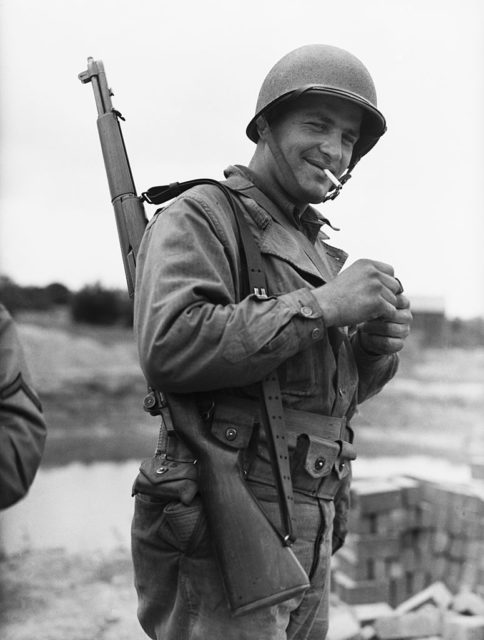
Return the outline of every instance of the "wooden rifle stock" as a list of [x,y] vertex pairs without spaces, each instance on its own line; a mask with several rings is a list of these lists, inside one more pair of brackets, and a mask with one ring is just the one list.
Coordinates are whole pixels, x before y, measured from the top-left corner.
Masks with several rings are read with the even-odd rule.
[[241,452],[218,441],[209,431],[209,427],[204,423],[196,406],[187,402],[186,397],[178,394],[169,394],[170,409],[179,433],[197,458],[198,476],[201,497],[204,505],[207,521],[220,568],[229,605],[235,616],[246,613],[261,607],[274,605],[304,592],[309,586],[308,577],[290,547],[285,546],[249,489],[244,479],[239,457]]
[[[190,395],[165,394],[175,429],[198,458],[199,486],[216,557],[220,568],[229,605],[235,615],[278,603],[304,592],[309,586],[307,575],[291,549],[285,545],[250,492],[244,478],[239,460],[240,452],[222,444],[210,434],[208,426],[203,422],[196,404]],[[137,195],[119,122],[121,114],[112,107],[111,96],[102,62],[88,58],[88,69],[78,75],[82,83],[92,83],[98,112],[98,129],[117,227],[129,294],[134,296],[136,257],[147,222],[142,201]]]

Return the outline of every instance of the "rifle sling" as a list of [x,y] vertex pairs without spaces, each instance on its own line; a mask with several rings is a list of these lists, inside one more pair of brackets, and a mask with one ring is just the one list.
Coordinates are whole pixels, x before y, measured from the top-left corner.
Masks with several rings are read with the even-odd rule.
[[[291,545],[296,538],[296,523],[294,513],[294,503],[288,447],[281,390],[277,373],[275,370],[261,381],[261,417],[266,435],[271,464],[278,492],[282,529],[281,537],[286,545]],[[152,204],[161,204],[179,195],[192,187],[203,184],[211,184],[222,190],[228,201],[233,213],[242,246],[249,287],[249,291],[261,299],[267,298],[268,291],[261,253],[251,232],[240,204],[232,194],[230,189],[218,181],[210,179],[198,179],[180,183],[178,182],[158,187],[153,187],[142,193],[142,199]]]

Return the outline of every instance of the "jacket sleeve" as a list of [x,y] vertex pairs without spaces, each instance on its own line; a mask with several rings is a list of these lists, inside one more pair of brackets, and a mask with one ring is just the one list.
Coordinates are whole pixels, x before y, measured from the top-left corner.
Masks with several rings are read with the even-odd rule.
[[[312,343],[324,330],[322,312],[310,290],[305,288],[260,300],[256,295],[242,296],[241,267],[237,239],[225,205],[212,193],[187,192],[150,221],[138,254],[135,306],[135,326],[141,365],[148,381],[155,387],[170,392],[191,392],[249,385],[259,380],[287,359]],[[306,317],[308,306],[315,310],[312,319]]]
[[0,508],[9,507],[22,498],[27,492],[36,474],[44,447],[46,428],[39,399],[32,388],[29,374],[15,325],[11,317],[4,307],[0,305]]
[[393,378],[397,371],[399,363],[398,354],[384,355],[373,355],[364,350],[361,344],[359,331],[356,331],[351,338],[351,342],[358,370],[359,379],[358,392],[358,403],[361,403],[376,394]]

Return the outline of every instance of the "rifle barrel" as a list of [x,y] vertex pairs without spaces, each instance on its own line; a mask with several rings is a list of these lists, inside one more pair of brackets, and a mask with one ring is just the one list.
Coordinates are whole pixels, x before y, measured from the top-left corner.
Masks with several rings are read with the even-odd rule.
[[137,195],[133,177],[119,121],[120,115],[112,106],[111,97],[112,93],[108,86],[103,64],[101,60],[96,61],[89,57],[87,70],[78,75],[82,83],[92,85],[98,113],[97,124],[99,135],[112,203],[114,209],[129,296],[134,297],[134,290],[136,259],[137,252],[147,224],[147,220],[142,202]]

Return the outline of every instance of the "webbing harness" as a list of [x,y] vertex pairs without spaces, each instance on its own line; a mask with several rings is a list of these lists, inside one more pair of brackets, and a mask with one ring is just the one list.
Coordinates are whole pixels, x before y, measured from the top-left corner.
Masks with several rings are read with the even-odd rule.
[[[294,515],[294,503],[288,447],[281,390],[277,373],[275,370],[261,381],[261,417],[267,440],[273,474],[278,492],[282,529],[281,536],[285,545],[289,546],[296,540],[296,523]],[[161,204],[198,185],[211,184],[217,187],[224,193],[232,211],[241,243],[249,285],[249,291],[261,299],[268,298],[268,289],[260,251],[251,232],[240,204],[227,186],[213,179],[198,179],[184,182],[177,182],[163,186],[153,187],[142,193],[141,199],[151,204]]]

